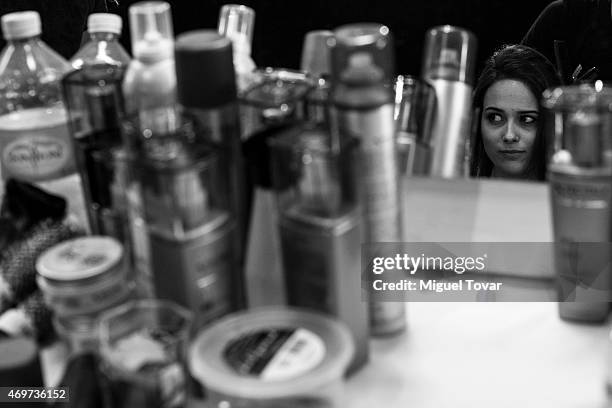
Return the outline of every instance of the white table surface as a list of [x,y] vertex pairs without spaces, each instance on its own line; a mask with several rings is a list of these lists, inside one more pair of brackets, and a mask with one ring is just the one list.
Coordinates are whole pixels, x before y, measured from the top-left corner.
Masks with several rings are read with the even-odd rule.
[[556,303],[412,303],[407,305],[408,332],[402,337],[372,340],[371,345],[371,360],[368,366],[347,381],[347,407],[355,408],[378,407],[392,408],[409,407],[421,408],[464,407],[556,407],[606,407],[605,385],[608,345],[608,325],[597,326],[568,323],[558,319]]
[[[371,340],[371,362],[346,381],[346,407],[351,408],[430,408],[459,407],[473,408],[512,407],[533,408],[607,408],[605,387],[608,355],[608,325],[586,325],[564,322],[557,317],[557,303],[408,303],[407,307],[408,331],[401,336]],[[63,347],[56,345],[42,353],[46,381],[55,385],[59,379],[65,356]]]

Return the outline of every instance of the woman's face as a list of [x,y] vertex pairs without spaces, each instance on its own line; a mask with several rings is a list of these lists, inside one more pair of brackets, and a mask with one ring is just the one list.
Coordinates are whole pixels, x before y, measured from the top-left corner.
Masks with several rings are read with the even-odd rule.
[[536,98],[525,84],[519,81],[511,79],[504,79],[494,83],[485,93],[481,121],[481,131],[485,150],[493,165],[492,176],[497,177],[508,177],[513,178],[528,177],[527,171],[533,152],[538,130],[539,107]]

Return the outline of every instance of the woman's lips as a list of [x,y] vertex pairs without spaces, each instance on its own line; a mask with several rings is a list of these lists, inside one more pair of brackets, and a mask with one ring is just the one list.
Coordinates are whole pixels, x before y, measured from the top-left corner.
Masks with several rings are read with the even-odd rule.
[[499,153],[504,157],[509,160],[518,160],[522,158],[526,153],[526,151],[524,150],[509,149],[507,150],[500,150]]

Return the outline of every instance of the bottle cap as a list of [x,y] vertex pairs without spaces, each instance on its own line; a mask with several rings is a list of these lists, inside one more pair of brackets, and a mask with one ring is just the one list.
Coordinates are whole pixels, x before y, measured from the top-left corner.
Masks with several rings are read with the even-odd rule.
[[307,33],[304,39],[301,60],[301,70],[308,73],[315,78],[318,78],[329,75],[331,71],[330,62],[330,55],[333,36],[333,32],[326,30],[315,30]]
[[120,34],[122,29],[122,21],[121,17],[115,14],[107,13],[96,13],[89,15],[87,23],[88,31],[90,33],[96,33],[105,32],[109,33]]
[[423,78],[427,80],[444,79],[451,81],[458,81],[473,85],[475,77],[477,44],[476,37],[470,32],[464,29],[448,25],[436,27],[429,30],[426,36],[422,73]]
[[41,22],[39,13],[34,11],[25,11],[21,12],[10,13],[2,16],[1,21],[3,35],[6,40],[21,39],[41,35]]
[[218,31],[220,35],[230,38],[234,44],[235,51],[241,51],[250,54],[252,45],[254,24],[255,18],[255,13],[253,9],[243,5],[231,4],[223,6],[220,11],[218,26]]
[[236,100],[236,91],[235,74],[233,62],[232,44],[229,39],[212,30],[197,30],[180,35],[177,39],[175,50],[175,57],[177,80],[177,93],[179,103],[188,108],[213,108]]
[[335,39],[331,39],[332,49],[331,58],[333,79],[340,82],[353,83],[379,83],[390,82],[394,74],[394,52],[390,30],[386,26],[374,23],[362,23],[343,26],[334,31]]
[[148,1],[144,2],[140,2],[130,6],[129,13],[132,43],[132,51],[135,58],[142,61],[151,62],[167,59],[172,57],[173,47],[173,31],[170,6],[167,2],[157,1]]

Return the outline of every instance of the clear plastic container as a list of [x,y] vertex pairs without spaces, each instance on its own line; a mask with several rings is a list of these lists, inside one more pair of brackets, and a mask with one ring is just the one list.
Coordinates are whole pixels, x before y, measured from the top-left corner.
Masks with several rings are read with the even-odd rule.
[[190,372],[205,389],[210,407],[289,408],[339,408],[343,406],[343,377],[354,353],[354,344],[345,325],[331,318],[298,309],[274,308],[261,308],[228,316],[200,333],[192,344],[189,354]]
[[185,358],[192,321],[192,314],[187,310],[171,302],[156,300],[147,300],[130,303],[110,310],[100,318],[99,325],[100,369],[104,376],[109,399],[109,405],[117,408],[156,407],[177,408],[186,406],[188,378],[187,380]]
[[3,180],[12,177],[25,181],[37,183],[47,190],[68,197],[78,179],[75,172],[75,161],[67,124],[67,117],[62,98],[60,82],[63,75],[71,69],[67,61],[51,49],[40,39],[41,25],[39,14],[32,11],[5,14],[2,18],[2,32],[8,43],[0,55],[0,153],[1,173]]
[[93,66],[104,66],[127,67],[131,59],[119,41],[122,28],[122,20],[118,15],[107,13],[93,13],[88,18],[88,29],[89,39],[70,60],[72,67],[76,69],[80,69]]

